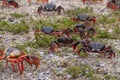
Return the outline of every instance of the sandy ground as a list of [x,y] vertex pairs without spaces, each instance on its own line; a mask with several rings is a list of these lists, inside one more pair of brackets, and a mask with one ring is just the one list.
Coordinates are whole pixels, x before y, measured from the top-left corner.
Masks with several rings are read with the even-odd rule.
[[[41,55],[41,64],[40,66],[36,71],[34,66],[32,69],[26,62],[25,69],[23,75],[19,75],[19,74],[16,69],[15,73],[14,71],[13,73],[10,67],[6,68],[5,67],[4,61],[2,61],[2,66],[0,63],[0,80],[90,80],[88,79],[81,78],[81,76],[79,76],[75,79],[69,78],[71,77],[70,75],[65,73],[65,69],[67,69],[63,67],[61,63],[63,63],[65,62],[69,64],[69,66],[72,66],[81,63],[85,64],[83,65],[88,65],[95,69],[99,69],[101,73],[101,74],[98,76],[103,77],[102,80],[106,80],[104,79],[103,75],[106,74],[110,75],[117,76],[119,77],[120,71],[120,67],[119,60],[120,62],[120,57],[118,54],[116,58],[112,59],[102,59],[95,54],[90,54],[88,58],[80,58],[71,51],[71,49],[67,51],[69,52],[64,51],[62,52],[62,56],[53,54],[46,55],[45,53],[45,49],[44,49],[37,50],[40,55]],[[34,0],[31,1],[33,2],[29,5],[28,6],[27,0],[19,0],[21,1],[16,0],[19,2],[20,6],[18,9],[13,9],[12,7],[8,8],[4,8],[2,11],[0,8],[0,12],[5,13],[4,15],[0,15],[0,19],[1,18],[5,17],[7,19],[9,18],[11,13],[19,13],[29,15],[28,17],[31,18],[31,17],[36,20],[44,16],[40,16],[36,14],[37,8],[42,4],[40,3],[36,4]],[[109,0],[104,0],[103,4],[99,2],[91,5],[92,4],[88,4],[84,5],[81,1],[82,0],[51,0],[48,2],[53,3],[55,3],[58,7],[58,5],[62,5],[65,9],[65,10],[69,9],[73,9],[76,7],[81,7],[83,8],[87,6],[90,7],[92,7],[95,13],[98,14],[104,15],[109,14],[110,11],[106,9],[103,11],[102,11],[106,6],[106,2]],[[1,31],[0,36],[3,37],[5,38],[1,40],[4,42],[3,43],[8,47],[15,44],[12,43],[12,38],[15,38],[17,43],[22,43],[29,40],[33,40],[34,38],[33,32],[30,31],[28,34],[19,35],[14,35],[8,32],[4,33],[4,36]],[[120,41],[118,40],[105,40],[109,43],[113,42],[113,45],[120,49],[119,47]],[[57,76],[55,72],[56,71],[61,75],[63,76]],[[118,79],[115,80],[120,80],[120,78]],[[31,36],[32,34],[32,38]]]

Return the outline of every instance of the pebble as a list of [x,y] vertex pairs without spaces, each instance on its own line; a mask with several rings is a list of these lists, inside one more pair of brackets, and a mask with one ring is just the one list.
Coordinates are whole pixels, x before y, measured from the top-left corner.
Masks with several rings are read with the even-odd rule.
[[99,66],[102,67],[106,67],[107,64],[104,62],[99,62]]

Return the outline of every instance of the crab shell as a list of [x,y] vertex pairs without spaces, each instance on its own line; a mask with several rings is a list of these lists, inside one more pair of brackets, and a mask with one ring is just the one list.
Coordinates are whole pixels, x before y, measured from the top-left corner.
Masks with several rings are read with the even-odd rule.
[[69,38],[65,38],[61,37],[62,38],[58,38],[57,41],[58,43],[67,44],[73,43],[73,39]]
[[54,31],[53,27],[45,26],[44,25],[41,29],[45,34],[49,34],[53,32]]
[[79,24],[75,25],[75,28],[78,28],[76,29],[80,28],[85,29],[85,24]]
[[76,16],[78,17],[77,18],[82,21],[85,21],[89,19],[91,17],[89,15],[85,14],[80,14]]
[[50,3],[48,3],[44,5],[44,9],[48,11],[52,11],[55,10],[56,6],[57,5]]
[[5,48],[4,55],[5,53],[5,58],[9,56],[11,58],[17,58],[23,55],[24,55],[26,54],[22,54],[20,50],[16,48],[7,48],[6,50]]
[[90,50],[95,51],[93,52],[103,51],[103,50],[105,47],[105,45],[101,43],[97,42],[90,42],[89,45]]

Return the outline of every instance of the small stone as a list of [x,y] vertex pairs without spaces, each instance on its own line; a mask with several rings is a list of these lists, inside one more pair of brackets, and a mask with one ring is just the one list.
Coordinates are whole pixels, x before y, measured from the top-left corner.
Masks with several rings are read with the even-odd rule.
[[106,65],[106,63],[104,62],[100,62],[98,66],[101,67],[105,67]]

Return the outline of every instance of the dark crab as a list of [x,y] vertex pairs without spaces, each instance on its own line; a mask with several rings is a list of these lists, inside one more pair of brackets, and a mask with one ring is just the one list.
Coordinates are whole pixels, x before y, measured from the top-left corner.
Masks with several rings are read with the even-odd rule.
[[105,58],[108,54],[108,57],[106,58],[110,58],[115,57],[115,51],[114,53],[111,47],[112,46],[106,46],[105,44],[98,42],[91,42],[87,40],[84,41],[78,41],[73,45],[77,46],[80,42],[82,44],[82,48],[80,49],[75,48],[77,52],[78,55],[80,55],[80,52],[83,51],[84,53],[91,52],[98,53]]
[[74,21],[81,21],[85,22],[86,26],[91,26],[91,22],[93,22],[93,24],[96,24],[96,17],[92,16],[90,16],[87,14],[79,14],[75,17],[71,19]]
[[92,27],[86,27],[86,25],[84,24],[77,24],[76,27],[75,25],[73,29],[74,33],[79,33],[81,38],[82,39],[87,39],[96,35],[96,30]]
[[108,2],[106,7],[110,9],[115,10],[120,9],[120,0],[112,0],[108,1]]
[[74,41],[72,38],[68,37],[60,37],[55,41],[51,41],[50,46],[48,53],[52,53],[50,52],[54,53],[58,53],[59,52],[58,48],[61,46],[72,46],[74,51],[74,45],[72,45]]
[[40,8],[39,6],[37,11],[40,15],[42,11],[57,11],[59,15],[60,14],[61,14],[62,11],[64,11],[64,8],[60,6],[56,7],[56,5],[51,3],[48,3],[42,6],[41,4]]
[[39,32],[43,32],[44,34],[55,35],[58,37],[61,37],[63,35],[69,36],[69,35],[72,31],[72,30],[68,28],[69,29],[59,30],[54,30],[53,27],[49,26],[42,26],[42,28],[40,29],[35,30],[35,34]]

